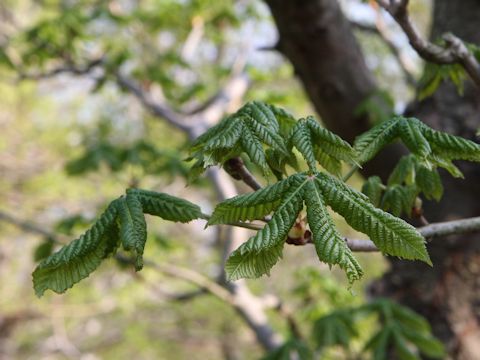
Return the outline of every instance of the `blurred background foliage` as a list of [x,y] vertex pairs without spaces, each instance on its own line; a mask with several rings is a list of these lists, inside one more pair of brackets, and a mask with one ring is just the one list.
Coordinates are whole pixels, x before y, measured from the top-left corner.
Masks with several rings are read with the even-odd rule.
[[[132,185],[164,192],[194,201],[206,209],[212,209],[215,200],[207,179],[201,179],[186,187],[190,164],[183,161],[188,140],[184,134],[150,115],[112,79],[118,69],[129,74],[158,98],[167,100],[175,110],[186,113],[192,112],[220,90],[235,67],[245,66],[251,84],[244,101],[253,99],[267,101],[286,108],[299,117],[314,113],[289,65],[273,48],[276,38],[275,28],[265,5],[261,1],[238,0],[2,0],[0,6],[0,206],[3,220],[7,215],[41,228],[44,233],[26,230],[9,221],[0,221],[0,358],[13,359],[102,359],[255,359],[261,357],[262,351],[244,322],[229,305],[209,295],[182,298],[177,295],[198,290],[194,286],[147,267],[140,274],[111,260],[105,263],[95,275],[61,296],[50,293],[41,299],[35,298],[31,283],[31,273],[37,261],[82,232],[109,201]],[[368,318],[362,319],[362,334],[346,348],[344,342],[341,338],[321,339],[311,336],[313,326],[331,326],[316,321],[342,308],[360,307],[364,303],[367,284],[384,270],[385,264],[378,254],[359,256],[367,276],[349,292],[342,274],[319,263],[312,248],[289,247],[281,264],[275,268],[270,277],[248,282],[256,294],[276,293],[291,308],[305,340],[327,359],[356,358],[362,351],[363,342],[378,330],[376,322]],[[156,219],[150,222],[146,258],[186,267],[212,277],[219,275],[219,257],[213,229],[203,230],[204,223],[196,222],[179,226]],[[392,108],[401,109],[413,92],[387,46],[373,34],[359,30],[358,35],[380,84],[387,88]],[[362,1],[344,1],[346,14],[360,21],[368,20],[375,16]],[[428,25],[428,1],[415,1],[411,10],[423,27]],[[293,334],[273,310],[269,314],[271,322],[288,340]],[[374,122],[387,115],[368,102],[357,110],[368,112]],[[86,70],[102,61],[104,71],[81,71],[76,76],[62,67]],[[414,54],[404,49],[416,76],[421,64]],[[346,236],[360,237],[345,225],[341,228]],[[286,346],[302,349],[304,344],[292,339]],[[362,180],[354,177],[352,185],[360,189]],[[401,49],[407,40],[395,39]]]

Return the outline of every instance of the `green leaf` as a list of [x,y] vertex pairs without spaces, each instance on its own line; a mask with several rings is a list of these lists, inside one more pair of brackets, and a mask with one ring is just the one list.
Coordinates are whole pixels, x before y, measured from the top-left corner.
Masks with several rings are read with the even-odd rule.
[[300,119],[297,124],[292,131],[291,140],[294,145],[304,157],[311,172],[316,170],[316,161],[312,138],[310,130],[305,119]]
[[338,232],[326,208],[318,181],[308,181],[305,192],[309,195],[305,197],[308,221],[312,234],[314,243],[319,259],[324,262],[333,265],[338,264],[346,273],[350,284],[362,277],[363,271],[344,240]]
[[137,271],[142,269],[143,265],[143,261],[142,257],[147,237],[147,230],[145,218],[143,212],[142,206],[137,196],[129,192],[126,197],[121,197],[119,204],[119,209],[120,237],[123,247],[127,251],[134,251],[136,258],[135,263],[135,267]]
[[419,352],[433,358],[443,358],[445,355],[445,350],[442,344],[432,336],[430,327],[428,323],[423,317],[406,307],[387,299],[379,299],[367,305],[354,310],[354,311],[377,313],[382,322],[382,329],[374,336],[370,339],[365,347],[374,351],[374,357],[380,359],[387,359],[386,349],[394,350],[395,354],[401,359],[420,359]]
[[416,170],[416,166],[418,162],[414,155],[408,155],[402,157],[399,161],[390,175],[387,183],[389,186],[397,184],[400,185],[404,183],[408,185],[415,183]]
[[345,141],[338,136],[322,126],[310,115],[306,120],[307,124],[311,131],[313,142],[317,146],[324,152],[335,159],[344,161],[351,164],[357,164],[356,154],[353,148]]
[[419,120],[412,118],[406,119],[404,118],[399,121],[398,128],[402,140],[411,152],[424,159],[430,155],[432,151],[428,142],[423,135],[421,130],[422,126]]
[[138,189],[127,189],[127,195],[135,196],[140,202],[144,212],[154,216],[158,216],[166,220],[185,223],[197,219],[202,219],[206,216],[203,215],[199,206],[186,200],[182,199],[162,193]]
[[[362,276],[362,270],[345,242],[338,233],[326,209],[327,204],[343,216],[352,227],[369,235],[383,253],[409,259],[418,259],[431,264],[425,245],[425,240],[411,225],[373,206],[368,198],[332,176],[322,173],[311,175],[301,173],[292,176],[276,184],[249,194],[238,196],[220,203],[215,210],[209,224],[228,223],[259,219],[272,212],[272,218],[263,229],[232,253],[226,264],[226,269],[229,279],[234,280],[245,277],[255,278],[268,273],[281,257],[286,236],[297,218],[305,202],[308,220],[319,259],[331,265],[337,264],[345,270],[350,284]],[[402,203],[403,208],[407,207]]]
[[440,157],[441,156],[432,155],[428,160],[436,166],[441,167],[447,170],[453,177],[458,178],[464,178],[463,174],[451,161],[451,160]]
[[115,222],[119,200],[115,200],[108,207],[93,226],[87,232],[40,263],[32,274],[34,287],[37,296],[41,297],[46,290],[50,289],[58,293],[63,293],[81,280],[85,278],[99,266],[101,261],[113,253],[117,248],[119,244],[118,237],[118,229]]
[[244,151],[249,157],[252,162],[257,165],[262,169],[265,174],[268,170],[268,163],[267,163],[265,151],[262,144],[257,136],[249,127],[245,126],[240,141]]
[[318,173],[317,178],[321,184],[322,192],[326,201],[332,208],[336,212],[343,216],[348,223],[355,229],[368,235],[376,245],[383,253],[396,256],[407,259],[416,259],[421,260],[431,265],[431,261],[426,250],[425,243],[425,239],[419,234],[415,228],[402,220],[387,213],[373,206],[365,195],[357,192],[335,178],[322,173]]
[[281,129],[277,115],[284,121],[291,121],[290,117],[276,107],[259,102],[249,102],[233,114],[224,119],[217,125],[211,128],[194,141],[190,148],[190,159],[196,159],[196,170],[204,169],[212,165],[221,165],[230,158],[245,152],[254,164],[260,167],[266,175],[269,168],[267,160],[266,150],[271,149],[285,157],[289,155],[284,138],[280,133]]
[[411,332],[407,330],[404,332],[404,336],[413,344],[417,347],[419,351],[429,357],[434,358],[444,358],[446,354],[444,344],[429,334],[424,334],[416,332]]
[[416,183],[427,199],[439,201],[443,195],[443,191],[444,191],[440,176],[436,169],[431,170],[423,166],[419,166],[416,177]]
[[381,201],[383,189],[383,185],[381,180],[380,177],[376,176],[371,176],[373,177],[369,177],[362,187],[362,193],[364,194],[369,198],[371,202],[375,207],[379,207]]
[[375,126],[371,129],[356,138],[354,144],[354,148],[357,154],[360,163],[362,164],[370,160],[385,146],[393,141],[398,136],[397,133],[399,118],[396,117],[383,122]]
[[416,198],[418,193],[417,187],[414,185],[407,186],[397,185],[392,185],[386,190],[382,199],[381,206],[385,211],[390,211],[394,215],[398,217],[403,213],[404,213],[410,216],[412,208],[414,207]]
[[387,355],[388,346],[391,340],[391,327],[383,326],[381,330],[376,333],[367,343],[364,348],[364,350],[373,350],[373,355],[372,359],[377,360],[384,360],[388,359]]
[[142,258],[147,236],[144,212],[161,217],[166,220],[184,222],[199,218],[206,218],[198,206],[188,201],[164,194],[138,189],[129,189],[126,196],[113,201],[99,218],[95,224],[76,240],[65,246],[39,264],[33,273],[33,283],[37,296],[42,296],[46,289],[50,289],[58,293],[62,293],[76,283],[85,278],[98,267],[101,261],[113,253],[121,243],[126,251],[131,251],[135,256],[135,264],[136,270],[140,270],[144,264]]
[[255,192],[237,196],[227,200],[217,205],[211,217],[208,222],[208,225],[217,224],[224,224],[239,221],[262,219],[273,211],[280,203],[282,197],[289,187],[290,179],[286,179],[271,185],[263,188]]
[[420,357],[411,350],[407,344],[406,340],[404,337],[403,333],[402,333],[395,328],[393,328],[392,335],[394,345],[396,354],[397,354],[399,359],[402,360],[420,360]]
[[358,334],[355,328],[354,323],[353,312],[346,310],[338,310],[320,318],[315,321],[312,334],[317,349],[321,350],[327,347],[338,345],[348,349],[352,338],[356,337]]
[[423,124],[421,129],[423,134],[432,146],[433,151],[437,156],[451,160],[464,160],[480,162],[480,145],[472,141],[432,129]]
[[332,174],[338,177],[340,177],[342,172],[342,165],[341,161],[326,153],[321,149],[317,146],[314,146],[315,156],[316,159],[321,166],[326,170]]
[[356,164],[356,154],[350,145],[339,137],[321,126],[313,117],[310,116],[305,119],[300,119],[292,130],[289,142],[298,149],[305,159],[311,172],[316,171],[316,163],[317,161],[328,170],[338,174],[340,170],[341,165],[340,161],[345,161],[352,164]]
[[274,213],[271,219],[262,230],[258,231],[256,235],[252,237],[245,243],[232,253],[227,261],[225,268],[227,276],[230,281],[236,280],[242,278],[256,278],[269,273],[270,269],[278,262],[282,255],[282,251],[285,240],[299,213],[303,206],[303,201],[302,197],[306,180],[300,183],[301,179],[298,177],[289,179],[291,186],[284,196],[281,203]]

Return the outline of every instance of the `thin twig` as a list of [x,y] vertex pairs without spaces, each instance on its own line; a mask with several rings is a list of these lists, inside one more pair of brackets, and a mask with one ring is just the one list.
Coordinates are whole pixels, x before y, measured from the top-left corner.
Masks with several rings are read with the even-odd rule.
[[[203,275],[193,270],[170,263],[157,263],[151,260],[144,260],[144,265],[152,268],[169,276],[181,279],[196,285],[200,288],[205,290],[220,299],[230,304],[235,306],[235,300],[231,293],[226,289],[214,281]],[[131,259],[120,255],[115,255],[117,260],[124,263],[132,263]]]
[[[473,217],[464,219],[444,222],[434,223],[421,227],[417,228],[418,232],[427,239],[430,238],[469,233],[480,231],[480,217]],[[25,231],[39,234],[51,238],[55,241],[55,234],[49,231],[44,229],[40,226],[31,222],[20,220],[11,215],[0,210],[0,221],[4,221],[12,224]],[[374,252],[379,250],[371,240],[355,239],[345,239],[348,245],[352,251],[363,252]],[[251,223],[239,223],[232,223],[227,225],[235,226],[255,230],[260,230],[263,226]],[[310,234],[310,237],[306,239],[305,244],[314,242]]]
[[411,45],[422,58],[433,63],[440,64],[460,64],[470,76],[476,85],[480,88],[480,65],[473,54],[468,49],[461,39],[450,33],[444,34],[443,39],[446,43],[445,47],[440,46],[423,39],[418,31],[412,22],[408,12],[408,6],[409,0],[376,0],[395,20],[400,26],[408,38]]
[[96,67],[101,66],[104,62],[104,57],[100,57],[89,61],[84,65],[80,65],[69,63],[50,70],[46,72],[32,73],[24,73],[20,72],[19,76],[19,80],[39,80],[51,78],[59,75],[63,73],[67,73],[75,75],[85,75],[93,71]]
[[224,168],[227,173],[235,179],[242,181],[252,189],[255,191],[261,189],[262,185],[258,182],[254,176],[246,167],[243,161],[239,156],[234,158],[230,159],[224,164]]

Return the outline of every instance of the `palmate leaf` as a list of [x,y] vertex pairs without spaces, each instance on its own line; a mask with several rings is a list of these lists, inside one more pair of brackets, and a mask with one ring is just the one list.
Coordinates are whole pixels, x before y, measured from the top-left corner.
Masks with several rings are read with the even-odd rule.
[[285,156],[289,156],[284,139],[280,134],[281,129],[277,115],[281,118],[283,122],[291,120],[286,113],[272,106],[259,102],[249,102],[233,114],[225,118],[217,125],[211,128],[197,139],[190,147],[191,159],[196,159],[195,169],[204,169],[212,165],[222,164],[231,157],[246,153],[252,162],[257,165],[266,173],[269,169],[265,148],[269,148]]
[[170,221],[186,222],[196,219],[205,217],[198,206],[186,200],[177,198],[166,194],[138,189],[128,189],[126,195],[112,202],[91,228],[78,238],[41,262],[32,274],[35,293],[40,297],[48,288],[58,293],[63,293],[81,280],[89,276],[100,264],[102,260],[114,253],[121,243],[124,250],[132,252],[135,258],[135,270],[140,270],[143,265],[143,254],[146,241],[146,225],[143,213],[155,215]]
[[258,219],[263,219],[266,214],[273,212],[271,220],[254,236],[232,253],[226,264],[226,271],[230,281],[242,278],[255,278],[268,273],[280,258],[287,235],[305,204],[308,221],[317,253],[320,260],[331,265],[338,265],[346,271],[350,284],[362,276],[362,270],[345,242],[338,233],[326,208],[327,205],[344,217],[352,227],[368,235],[383,253],[409,259],[418,259],[432,264],[426,251],[424,238],[411,226],[403,221],[373,206],[366,196],[354,190],[339,180],[325,173],[316,173],[312,175],[301,173],[291,176],[280,183],[253,193],[238,196],[219,204],[212,215],[210,222],[215,224]]
[[363,163],[373,158],[382,148],[395,140],[400,138],[413,154],[424,160],[426,164],[432,163],[437,166],[444,167],[455,176],[458,174],[452,167],[451,160],[459,160],[480,161],[480,145],[472,141],[432,129],[417,119],[413,118],[395,117],[387,121],[381,123],[355,139],[354,147],[359,157],[360,162]]
[[388,354],[393,351],[399,359],[421,359],[420,352],[432,358],[442,358],[446,355],[444,347],[440,341],[433,337],[429,324],[423,317],[409,309],[396,303],[386,299],[379,299],[371,303],[353,310],[353,311],[365,314],[377,314],[380,318],[382,322],[382,326],[378,332],[372,336],[365,346],[365,350],[372,350],[373,358],[381,360],[386,359]]
[[297,167],[295,155],[292,151],[293,146],[297,148],[305,159],[311,172],[316,171],[316,162],[320,163],[326,170],[338,176],[341,170],[341,160],[356,165],[356,153],[350,145],[339,137],[323,127],[312,116],[296,121],[294,117],[283,110],[272,105],[259,102],[249,102],[233,114],[227,117],[203,134],[190,146],[190,160],[196,160],[191,173],[191,179],[197,176],[206,168],[213,165],[221,165],[231,158],[245,153],[252,163],[260,167],[266,175],[270,170],[280,179],[286,173],[285,169],[286,165]]
[[119,199],[111,203],[105,211],[87,232],[46,259],[39,264],[33,273],[33,284],[36,295],[40,297],[48,288],[58,293],[62,293],[73,286],[74,284],[87,277],[99,266],[103,259],[109,256],[118,248],[119,244],[118,229],[115,220],[117,216]]

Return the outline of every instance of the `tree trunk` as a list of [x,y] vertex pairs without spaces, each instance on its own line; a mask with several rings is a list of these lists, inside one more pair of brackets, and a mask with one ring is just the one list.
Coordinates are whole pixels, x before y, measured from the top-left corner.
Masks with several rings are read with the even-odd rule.
[[[307,0],[299,2],[290,2],[279,0],[266,0],[270,7],[278,28],[280,37],[278,48],[292,63],[308,94],[326,126],[351,142],[354,137],[368,128],[368,121],[355,113],[355,108],[376,90],[374,81],[364,62],[363,56],[347,20],[342,13],[336,0]],[[480,234],[436,239],[427,246],[435,267],[431,268],[422,263],[389,258],[391,265],[389,272],[372,288],[376,296],[389,296],[411,307],[428,318],[434,331],[448,346],[450,354],[461,359],[476,359],[480,357],[480,326],[478,322],[480,307],[480,277]],[[407,113],[418,117],[432,127],[473,140],[476,129],[480,127],[480,91],[467,82],[464,97],[459,96],[455,88],[448,84],[442,85],[435,95],[419,103],[412,103]],[[480,166],[463,163],[459,166],[465,175],[465,180],[453,179],[444,173],[445,196],[440,203],[425,202],[425,215],[432,222],[480,215]],[[448,31],[469,42],[480,44],[480,0],[435,0],[432,39]],[[365,174],[378,174],[385,178],[403,151],[400,147],[390,147],[365,168]]]

